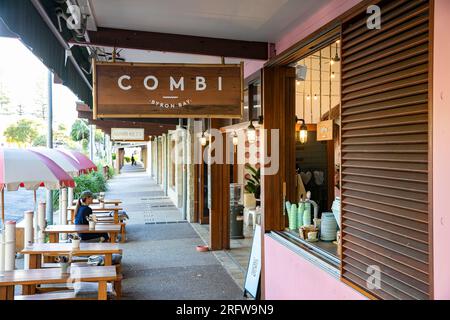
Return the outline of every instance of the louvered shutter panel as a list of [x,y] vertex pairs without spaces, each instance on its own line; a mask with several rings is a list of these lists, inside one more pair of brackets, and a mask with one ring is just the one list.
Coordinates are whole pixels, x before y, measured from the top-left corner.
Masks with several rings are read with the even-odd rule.
[[[429,115],[429,2],[416,0],[402,1],[383,1],[379,3],[382,14],[381,30],[368,30],[366,23],[368,15],[365,11],[343,24],[342,33],[342,221],[343,225],[342,278],[381,299],[428,299],[430,290],[430,256],[429,229],[431,213],[429,209],[429,157],[428,153]],[[381,268],[381,289],[370,289],[367,285],[369,265]]]

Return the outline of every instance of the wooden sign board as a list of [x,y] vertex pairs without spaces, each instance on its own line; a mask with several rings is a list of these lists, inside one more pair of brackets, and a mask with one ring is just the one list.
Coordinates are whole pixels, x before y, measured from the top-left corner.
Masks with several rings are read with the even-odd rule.
[[326,121],[322,121],[317,124],[317,141],[326,141],[333,140],[333,120],[328,120]]
[[150,64],[94,62],[93,115],[94,119],[101,118],[237,118],[242,118],[243,112],[243,64]]
[[111,140],[119,140],[126,141],[130,140],[133,141],[144,141],[145,139],[145,132],[144,128],[111,128]]

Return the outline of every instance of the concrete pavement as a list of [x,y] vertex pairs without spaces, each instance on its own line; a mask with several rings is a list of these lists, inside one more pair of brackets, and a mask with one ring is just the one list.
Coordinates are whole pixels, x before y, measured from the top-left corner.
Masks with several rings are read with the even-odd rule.
[[196,246],[204,243],[188,222],[182,221],[180,212],[164,194],[160,187],[145,172],[141,167],[124,166],[121,174],[114,177],[109,183],[109,191],[105,194],[109,198],[119,198],[123,200],[123,206],[130,217],[127,226],[128,240],[123,246],[124,255],[122,260],[124,277],[123,284],[123,299],[187,299],[191,300],[212,299],[234,300],[243,298],[243,293],[217,259],[211,252],[201,253],[196,251]]

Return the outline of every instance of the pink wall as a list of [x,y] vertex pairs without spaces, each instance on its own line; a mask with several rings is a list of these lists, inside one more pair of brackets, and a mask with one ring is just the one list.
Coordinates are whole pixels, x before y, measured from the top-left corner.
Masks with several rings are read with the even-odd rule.
[[358,300],[367,298],[317,266],[297,254],[270,237],[265,236],[264,244],[265,248],[265,298],[269,300]]
[[[281,54],[285,50],[314,32],[329,22],[336,18],[363,0],[332,0],[307,20],[302,22],[281,36],[275,43],[277,55]],[[244,77],[247,77],[258,70],[261,69],[266,61],[254,61],[246,61],[244,67]]]
[[434,283],[435,299],[450,299],[450,207],[449,203],[450,187],[450,78],[450,39],[449,35],[450,25],[450,1],[444,0],[435,0],[435,7],[434,45],[433,114],[433,212],[434,276]]

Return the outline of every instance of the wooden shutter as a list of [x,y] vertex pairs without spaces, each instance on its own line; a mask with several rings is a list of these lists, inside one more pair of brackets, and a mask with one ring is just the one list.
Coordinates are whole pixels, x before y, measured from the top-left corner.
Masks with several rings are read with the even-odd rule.
[[[343,229],[342,278],[352,283],[380,299],[428,299],[430,295],[430,254],[429,229],[431,213],[429,202],[429,46],[430,36],[429,22],[430,10],[428,1],[409,0],[405,1],[381,1],[382,24],[380,30],[368,30],[366,23],[368,14],[364,12],[343,24],[342,35],[342,216]],[[378,266],[381,270],[381,289],[369,289],[366,284],[369,266]]]

